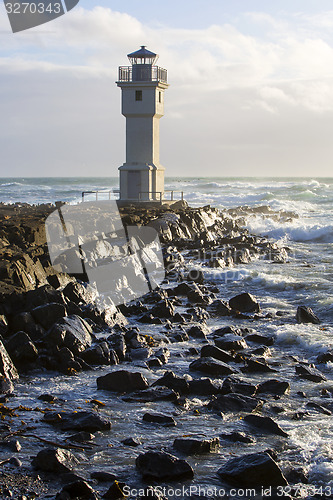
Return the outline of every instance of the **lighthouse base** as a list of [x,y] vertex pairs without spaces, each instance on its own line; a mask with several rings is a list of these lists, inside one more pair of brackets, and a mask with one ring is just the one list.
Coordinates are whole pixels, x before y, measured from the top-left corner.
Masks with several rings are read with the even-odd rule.
[[164,167],[152,164],[126,163],[119,167],[120,177],[120,201],[133,202],[150,202],[161,203],[164,197]]

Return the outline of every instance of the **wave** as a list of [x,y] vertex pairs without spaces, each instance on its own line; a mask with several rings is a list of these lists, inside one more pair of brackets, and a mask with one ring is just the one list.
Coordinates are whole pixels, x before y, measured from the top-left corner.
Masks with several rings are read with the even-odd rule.
[[5,187],[20,186],[24,186],[24,184],[17,182],[6,182],[8,183],[4,183],[0,184],[0,187]]
[[265,236],[276,240],[287,239],[296,242],[310,242],[333,243],[333,225],[322,225],[318,224],[310,225],[300,221],[293,221],[288,223],[282,223],[269,219],[261,220],[263,219],[253,218],[248,222],[247,227],[251,233]]

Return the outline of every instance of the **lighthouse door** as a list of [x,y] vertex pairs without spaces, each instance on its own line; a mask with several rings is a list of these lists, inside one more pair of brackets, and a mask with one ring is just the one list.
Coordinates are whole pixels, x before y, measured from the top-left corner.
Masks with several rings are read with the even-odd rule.
[[139,194],[141,191],[141,172],[137,170],[132,170],[134,171],[128,171],[128,198],[130,199],[134,199],[139,200]]

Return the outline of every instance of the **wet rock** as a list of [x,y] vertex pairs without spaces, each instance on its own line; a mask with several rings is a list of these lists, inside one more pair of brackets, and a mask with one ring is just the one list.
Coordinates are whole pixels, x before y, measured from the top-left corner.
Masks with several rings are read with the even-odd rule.
[[208,404],[208,408],[215,411],[228,412],[250,412],[255,411],[261,409],[263,405],[263,401],[257,399],[252,397],[239,394],[229,393],[231,394],[223,394],[215,398]]
[[270,434],[278,435],[284,437],[288,437],[288,435],[273,419],[269,417],[265,417],[251,414],[244,417],[244,421],[249,424],[257,428],[261,431],[266,432]]
[[127,498],[127,496],[124,492],[123,490],[126,485],[125,483],[120,482],[116,480],[110,487],[107,492],[103,495],[103,498],[111,500],[118,500],[122,499]]
[[210,357],[216,359],[225,363],[228,363],[234,361],[234,359],[232,355],[223,350],[218,347],[211,344],[210,344],[203,346],[201,350],[201,357]]
[[260,487],[283,486],[287,485],[287,481],[283,475],[281,470],[277,464],[267,452],[260,452],[259,453],[249,454],[239,457],[231,459],[218,470],[218,474],[222,480],[234,485],[244,487]]
[[332,415],[332,411],[330,411],[330,410],[315,402],[311,402],[311,401],[306,404],[306,407],[314,410],[322,414],[328,415]]
[[200,395],[206,395],[208,396],[213,394],[217,394],[221,392],[221,385],[212,381],[211,379],[207,378],[202,378],[200,379],[196,379],[189,381],[189,391],[191,394]]
[[227,334],[220,338],[216,338],[214,341],[216,346],[221,349],[224,350],[237,351],[239,350],[246,349],[248,346],[244,338],[238,335],[231,334]]
[[54,403],[59,400],[58,399],[56,396],[49,394],[40,394],[42,395],[38,396],[38,400],[39,400],[50,403]]
[[215,299],[211,305],[209,305],[209,311],[211,311],[214,315],[223,317],[232,315],[232,310],[229,305],[225,302],[221,300],[217,299],[216,301]]
[[312,382],[319,383],[323,381],[326,381],[326,377],[318,370],[312,365],[307,366],[301,365],[295,367],[296,373],[300,378],[312,381]]
[[35,362],[38,357],[38,351],[36,347],[28,335],[24,332],[18,332],[10,337],[6,343],[6,348],[12,359],[15,364],[18,368],[22,368],[30,364]]
[[230,367],[225,363],[210,357],[204,357],[194,361],[190,364],[189,369],[193,371],[197,371],[212,375],[218,376],[229,375],[235,373],[235,370]]
[[136,468],[143,477],[145,479],[159,481],[170,481],[186,479],[192,479],[194,475],[192,467],[184,460],[179,459],[171,454],[163,452],[146,452],[146,453],[139,455],[136,460]]
[[65,304],[55,303],[50,303],[48,304],[42,305],[32,309],[31,313],[36,322],[40,324],[43,328],[48,329],[57,321],[66,316],[67,316]]
[[303,306],[298,306],[296,315],[296,319],[298,323],[305,323],[320,324],[321,322],[319,318],[315,315],[311,308]]
[[245,337],[246,342],[251,342],[261,344],[265,346],[271,346],[273,345],[275,341],[273,337],[272,336],[268,336],[257,334],[250,334]]
[[272,368],[265,362],[257,361],[259,360],[249,358],[245,360],[245,367],[241,368],[242,373],[272,373],[276,372],[276,370]]
[[263,393],[277,395],[283,395],[290,392],[290,385],[289,383],[285,381],[281,381],[274,379],[270,379],[258,385],[258,388],[257,393]]
[[0,315],[0,334],[2,337],[6,337],[8,330],[8,323],[7,319],[4,315]]
[[229,434],[221,434],[221,437],[229,441],[236,442],[241,442],[247,444],[254,443],[255,439],[251,436],[247,435],[243,432],[233,432]]
[[103,431],[111,429],[111,422],[98,414],[98,413],[90,411],[80,411],[78,412],[63,412],[59,413],[55,412],[47,412],[45,415],[43,420],[48,423],[55,426],[63,431],[67,431],[72,430],[89,432]]
[[88,292],[85,286],[75,281],[76,282],[71,282],[65,287],[63,291],[63,295],[68,299],[76,304],[80,304],[89,302],[90,297]]
[[10,319],[10,330],[14,333],[21,331],[25,332],[29,335],[31,339],[40,339],[45,332],[41,326],[36,324],[32,315],[30,312],[23,312],[18,314],[13,315]]
[[171,301],[167,300],[163,300],[157,304],[151,309],[151,313],[154,317],[161,318],[171,318],[175,315],[175,310],[173,305]]
[[[56,496],[56,500],[60,500],[68,498],[72,499],[89,500],[97,500],[98,497],[91,486],[87,482],[82,480],[79,480],[65,485],[59,495]],[[67,497],[63,494],[69,495]]]
[[32,461],[32,466],[38,469],[42,470],[46,472],[59,473],[68,472],[74,469],[74,468],[79,462],[77,459],[70,451],[59,448],[54,449],[52,448],[48,448],[40,451],[37,455]]
[[3,344],[0,339],[0,388],[2,393],[12,392],[13,387],[12,382],[19,378],[17,370],[7,352]]
[[134,391],[147,389],[149,385],[146,378],[139,372],[132,372],[124,370],[117,370],[110,373],[104,376],[97,378],[97,388],[116,392],[130,392]]
[[166,371],[162,377],[153,383],[153,386],[157,385],[160,386],[164,386],[175,391],[176,392],[183,394],[185,394],[189,392],[189,382],[185,379],[181,377],[176,375],[171,371]]
[[172,416],[154,413],[145,413],[143,416],[143,421],[147,422],[160,424],[170,426],[175,426],[178,424]]
[[167,387],[159,386],[154,387],[149,387],[148,389],[139,391],[123,397],[122,399],[127,402],[146,402],[163,401],[167,401],[176,402],[179,398],[179,394],[172,389]]
[[124,336],[122,333],[114,333],[108,337],[107,341],[109,345],[115,352],[119,360],[119,361],[123,361],[126,355],[126,352],[127,348]]
[[91,473],[90,477],[95,480],[102,483],[111,482],[115,481],[118,478],[113,474],[108,472],[100,471],[95,471]]
[[206,333],[202,327],[197,325],[192,327],[187,331],[187,332],[189,336],[190,337],[203,340],[206,340]]
[[89,432],[85,431],[81,431],[73,435],[68,438],[69,439],[72,441],[78,442],[79,443],[83,443],[88,442],[93,440],[95,436]]
[[135,447],[136,447],[140,445],[141,443],[141,441],[135,439],[130,437],[131,438],[127,438],[121,442],[126,446]]
[[[110,355],[110,350],[109,346],[107,342],[102,342],[92,346],[84,351],[81,355],[85,362],[91,365],[109,365],[111,360]],[[111,364],[117,364],[116,362]]]
[[333,363],[333,350],[328,350],[327,352],[320,354],[317,358],[317,362],[320,363],[329,363],[327,362]]
[[222,385],[222,389],[221,390],[222,394],[236,393],[241,394],[247,396],[254,396],[257,391],[257,385],[252,384],[241,379],[233,377],[227,377],[224,381]]
[[258,303],[254,296],[248,293],[243,293],[234,297],[229,300],[229,305],[231,309],[244,313],[248,313],[259,312],[260,308]]
[[179,451],[187,455],[201,454],[206,453],[215,452],[220,446],[220,442],[219,438],[206,439],[192,438],[176,438],[173,443],[173,447]]
[[161,368],[163,365],[162,361],[158,358],[152,358],[147,361],[147,364],[150,369],[155,368]]
[[166,364],[169,360],[170,356],[170,352],[168,348],[164,347],[162,347],[155,352],[155,356],[163,363],[161,364]]
[[57,321],[47,333],[44,340],[52,346],[65,347],[71,350],[75,354],[79,354],[92,345],[92,330],[90,325],[84,320],[76,315],[72,315]]

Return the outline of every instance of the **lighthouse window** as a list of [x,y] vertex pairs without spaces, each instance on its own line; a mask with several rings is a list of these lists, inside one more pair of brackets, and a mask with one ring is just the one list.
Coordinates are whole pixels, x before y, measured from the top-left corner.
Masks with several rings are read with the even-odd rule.
[[136,90],[135,93],[135,100],[138,101],[142,101],[142,90]]
[[162,101],[162,94],[163,93],[159,92],[159,103],[163,102]]

